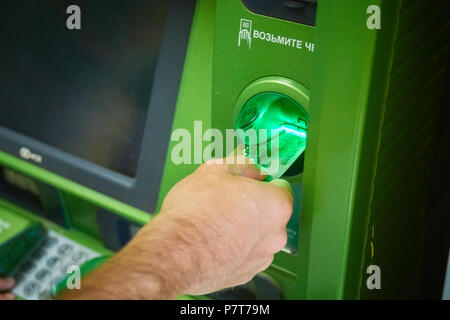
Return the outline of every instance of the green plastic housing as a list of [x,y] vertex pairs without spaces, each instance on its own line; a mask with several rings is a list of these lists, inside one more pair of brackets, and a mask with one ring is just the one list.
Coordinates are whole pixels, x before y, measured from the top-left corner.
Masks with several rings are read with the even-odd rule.
[[46,230],[40,222],[14,214],[0,207],[0,277],[14,276],[15,273],[20,264],[32,254],[44,241],[46,234]]

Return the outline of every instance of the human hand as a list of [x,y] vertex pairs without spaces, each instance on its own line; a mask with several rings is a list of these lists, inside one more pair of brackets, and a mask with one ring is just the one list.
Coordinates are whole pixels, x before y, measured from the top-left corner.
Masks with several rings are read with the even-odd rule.
[[81,290],[71,290],[62,298],[97,299],[171,299],[183,294],[204,294],[245,283],[252,279],[257,273],[266,269],[271,263],[275,254],[285,246],[287,239],[286,226],[292,211],[292,196],[289,185],[285,180],[264,181],[257,168],[249,163],[238,165],[227,165],[219,160],[213,160],[200,166],[196,171],[175,185],[166,196],[160,213],[139,231],[133,240],[114,257],[82,281]]
[[205,294],[224,288],[246,283],[253,278],[255,274],[266,269],[272,262],[274,254],[282,249],[287,242],[286,226],[292,211],[292,197],[289,184],[282,180],[276,180],[269,183],[260,181],[264,179],[253,164],[233,165],[229,166],[217,161],[211,161],[202,165],[192,174],[175,185],[166,197],[159,215],[142,229],[129,246],[139,248],[141,258],[150,247],[164,248],[159,252],[154,269],[162,279],[166,291],[172,291],[176,294]]
[[9,292],[4,292],[12,290],[15,285],[15,280],[12,278],[0,278],[0,300],[14,300],[15,298],[14,294],[13,294]]

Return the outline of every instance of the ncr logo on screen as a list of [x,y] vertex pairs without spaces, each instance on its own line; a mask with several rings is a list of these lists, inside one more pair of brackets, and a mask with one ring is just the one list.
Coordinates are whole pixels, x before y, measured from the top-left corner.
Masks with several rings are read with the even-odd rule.
[[26,160],[30,160],[36,163],[42,163],[42,156],[38,154],[32,152],[29,148],[25,147],[21,147],[19,150],[19,153],[20,157]]

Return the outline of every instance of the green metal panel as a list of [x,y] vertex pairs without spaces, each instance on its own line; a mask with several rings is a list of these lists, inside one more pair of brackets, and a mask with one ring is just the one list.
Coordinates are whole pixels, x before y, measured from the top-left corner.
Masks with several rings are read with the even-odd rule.
[[448,36],[449,24],[448,15],[449,1],[429,1],[425,12],[420,1],[413,2],[403,0],[397,16],[397,26],[388,76],[389,87],[384,105],[383,123],[380,131],[376,172],[374,180],[370,208],[369,230],[374,230],[368,234],[364,265],[375,264],[381,266],[383,283],[382,290],[367,290],[366,285],[361,285],[360,298],[405,298],[413,299],[421,298],[420,284],[426,221],[425,217],[429,196],[431,169],[437,125],[437,118],[442,97],[448,52]]
[[[445,12],[441,2],[428,2],[426,6],[410,1],[375,1],[335,1],[319,4],[316,39],[318,49],[314,60],[311,100],[311,109],[307,153],[305,158],[304,193],[299,246],[302,253],[298,263],[298,298],[398,298],[417,297],[418,291],[410,291],[418,281],[423,227],[420,218],[423,214],[427,194],[416,190],[427,190],[429,173],[425,169],[432,155],[430,143],[434,137],[432,123],[439,105],[439,92],[443,88],[435,85],[442,78],[444,62],[438,58],[447,50],[442,45],[446,38],[439,32],[445,29],[442,19],[436,19],[439,12]],[[373,3],[381,6],[382,30],[366,29],[366,8]],[[371,263],[381,267],[382,290],[367,290],[365,282],[368,276],[366,269]],[[426,80],[434,90],[427,90]],[[414,176],[409,170],[417,170]],[[425,43],[418,42],[422,37]],[[442,49],[433,50],[440,45]]]
[[[194,133],[194,121],[202,121],[204,130],[211,127],[212,62],[215,10],[215,1],[198,0],[191,32],[182,81],[180,88],[178,104],[175,113],[172,131],[180,128],[187,129],[190,133]],[[164,172],[161,184],[158,200],[157,211],[159,211],[165,196],[173,185],[196,169],[199,165],[194,163],[190,164],[177,165],[172,162],[171,157],[172,148],[179,142],[171,141],[167,152]],[[200,136],[200,147],[202,144],[202,140]],[[192,149],[194,146],[192,140]]]
[[[214,41],[212,110],[212,127],[217,128],[225,134],[225,129],[234,129],[237,115],[248,99],[259,93],[266,92],[281,93],[295,99],[309,112],[309,93],[312,71],[312,63],[314,55],[312,48],[314,41],[314,27],[252,13],[239,1],[216,1],[216,12]],[[281,252],[275,256],[273,266],[266,272],[279,283],[286,299],[292,299],[296,298],[295,277],[296,264],[301,255]],[[242,18],[251,23],[250,33],[251,43],[246,42],[238,43]],[[285,39],[294,39],[302,41],[300,46],[292,45],[293,41]],[[288,46],[285,41],[290,41]],[[255,37],[255,31],[259,36]]]
[[[314,27],[299,24],[252,13],[239,1],[217,1],[217,9],[216,26],[214,42],[213,97],[212,123],[213,127],[223,130],[235,127],[233,116],[235,105],[241,92],[255,80],[269,76],[278,76],[293,80],[309,89],[312,71],[312,61],[314,53],[306,48],[306,43],[314,43]],[[265,39],[252,38],[251,49],[245,45],[238,46],[238,39],[241,19],[246,19],[252,22],[252,33],[257,31],[265,33]],[[297,39],[302,41],[302,49],[265,40],[269,34],[276,38],[281,37]],[[272,89],[277,92],[278,88]]]

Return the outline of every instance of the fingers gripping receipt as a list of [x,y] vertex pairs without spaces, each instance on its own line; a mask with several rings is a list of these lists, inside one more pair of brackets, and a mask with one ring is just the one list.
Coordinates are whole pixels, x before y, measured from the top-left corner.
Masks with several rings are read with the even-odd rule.
[[247,102],[240,111],[236,123],[236,135],[241,147],[244,151],[243,154],[253,160],[256,164],[267,176],[268,181],[281,177],[300,156],[304,151],[306,146],[307,128],[307,114],[301,105],[286,95],[272,92],[265,92],[256,95]]

